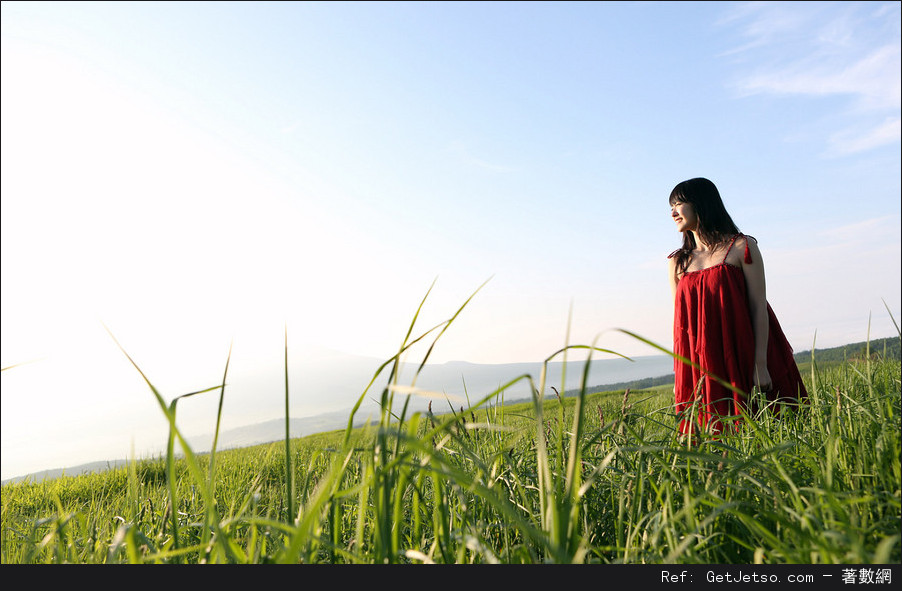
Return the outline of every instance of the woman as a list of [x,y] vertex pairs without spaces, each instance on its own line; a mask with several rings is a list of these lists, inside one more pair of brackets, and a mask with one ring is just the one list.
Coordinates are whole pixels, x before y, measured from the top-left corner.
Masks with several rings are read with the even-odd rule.
[[737,417],[741,410],[755,411],[747,396],[756,388],[766,394],[767,401],[798,401],[808,397],[794,360],[791,348],[766,298],[765,278],[763,260],[754,238],[741,234],[726,210],[716,186],[706,178],[694,178],[678,184],[670,194],[671,215],[683,237],[682,247],[669,255],[669,272],[674,301],[675,398],[681,433],[693,433],[693,424],[705,431],[719,433],[725,426],[725,417]]

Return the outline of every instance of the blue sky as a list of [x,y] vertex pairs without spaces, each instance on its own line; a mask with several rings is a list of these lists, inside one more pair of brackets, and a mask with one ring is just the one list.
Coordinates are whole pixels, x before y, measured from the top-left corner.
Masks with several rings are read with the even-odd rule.
[[[280,364],[287,325],[291,353],[310,358],[324,349],[384,359],[394,354],[427,288],[436,281],[419,323],[425,329],[448,317],[485,281],[489,280],[435,349],[434,361],[510,362],[542,360],[566,342],[597,343],[629,355],[654,354],[648,346],[610,331],[619,326],[669,346],[672,316],[665,257],[681,242],[669,217],[668,194],[677,182],[700,175],[716,182],[738,227],[758,239],[767,267],[768,298],[796,350],[865,340],[895,335],[900,309],[900,2],[716,2],[84,3],[2,2],[2,365],[26,364],[2,373],[2,477],[92,457],[98,450],[155,440],[130,417],[153,412],[146,387],[104,330],[106,325],[166,395],[172,396],[217,383],[230,345],[238,373]],[[34,417],[42,417],[40,431],[62,436],[35,441]],[[89,445],[86,431],[107,437]]]

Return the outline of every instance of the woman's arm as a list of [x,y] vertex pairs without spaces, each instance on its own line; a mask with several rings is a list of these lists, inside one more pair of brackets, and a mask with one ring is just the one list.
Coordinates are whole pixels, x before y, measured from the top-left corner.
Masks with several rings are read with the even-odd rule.
[[[673,318],[675,318],[676,310],[676,305],[675,301],[677,286],[679,279],[677,273],[676,260],[676,256],[672,256],[669,258],[668,271],[669,280],[672,294],[671,305],[672,303]],[[674,397],[676,394],[676,382],[673,389]]]
[[676,255],[668,259],[668,275],[669,277],[672,295],[672,304],[675,300],[675,298],[677,287],[679,280],[676,270]]
[[[767,347],[769,335],[769,321],[767,308],[765,275],[763,259],[755,240],[745,237],[750,256],[751,262],[746,263],[743,256],[742,268],[747,286],[749,306],[755,343],[755,365],[753,369],[753,384],[763,390],[768,390],[771,386],[771,378],[767,369]],[[736,250],[743,253],[745,245],[737,241]]]

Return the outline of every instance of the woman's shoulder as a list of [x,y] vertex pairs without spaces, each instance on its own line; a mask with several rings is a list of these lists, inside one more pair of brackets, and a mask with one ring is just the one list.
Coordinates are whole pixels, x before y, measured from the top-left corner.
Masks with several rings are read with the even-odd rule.
[[739,233],[732,238],[732,246],[727,258],[737,266],[741,266],[742,263],[751,264],[754,259],[759,257],[758,243],[757,239],[750,235]]

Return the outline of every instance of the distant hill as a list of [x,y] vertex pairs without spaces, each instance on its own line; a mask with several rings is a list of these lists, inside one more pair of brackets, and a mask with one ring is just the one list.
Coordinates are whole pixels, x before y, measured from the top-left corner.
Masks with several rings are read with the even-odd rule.
[[[861,342],[823,349],[814,348],[814,356],[815,362],[838,362],[855,359],[864,359],[869,347],[870,355],[880,355],[890,359],[902,360],[902,340],[898,337],[877,339],[869,342]],[[812,357],[811,350],[794,353],[794,357],[797,363],[810,362]]]
[[[281,418],[228,430],[221,432],[217,444],[217,450],[241,448],[267,443],[284,439],[285,429],[285,420]],[[289,423],[291,437],[302,437],[307,435],[346,428],[350,412],[332,412],[311,417],[293,418]],[[103,471],[127,465],[126,459],[114,460],[93,462],[65,468],[46,470],[5,480],[1,483],[21,482],[26,479],[37,482],[62,476],[75,476]],[[197,453],[208,453],[212,448],[213,433],[188,438],[189,445]],[[359,428],[365,421],[366,417],[355,418],[354,426]]]
[[[814,358],[816,362],[825,363],[841,362],[856,359],[864,359],[868,351],[872,355],[880,355],[890,359],[902,360],[902,341],[898,337],[879,339],[868,342],[859,342],[831,348],[814,349]],[[586,389],[587,395],[599,392],[623,390],[627,389],[636,390],[674,383],[674,373],[670,374],[591,387]],[[812,361],[812,350],[794,353],[795,362],[799,364]],[[573,396],[578,395],[579,389],[568,389],[563,396]]]
[[[629,389],[636,390],[650,388],[662,385],[673,384],[674,380],[674,374],[670,374],[654,377],[645,378],[637,380],[622,382],[591,387],[586,389],[585,394],[591,394],[601,392],[616,391]],[[575,396],[580,392],[577,388],[565,391],[564,396]]]
[[[465,376],[472,402],[497,387],[504,381],[526,373],[537,375],[538,364],[479,365],[462,362],[453,362],[430,367],[433,375],[427,374],[420,385],[439,392],[452,380],[460,380]],[[598,371],[611,377],[643,374],[647,377],[635,377],[605,383],[587,388],[587,393],[623,390],[627,388],[635,390],[673,383],[673,373],[658,374],[673,363],[666,355],[638,359],[638,363],[621,360],[592,361],[598,364]],[[220,450],[244,447],[283,440],[285,427],[284,417],[220,432],[218,444]],[[293,438],[347,427],[350,409],[290,419],[290,433]],[[106,470],[125,465],[124,459],[88,463],[66,468],[47,470],[5,480],[3,484],[25,480],[40,481],[66,475],[73,476]],[[826,363],[864,358],[868,343],[860,342],[841,346],[814,350],[815,361]],[[870,341],[870,353],[900,359],[900,338],[887,338]],[[212,446],[213,434],[187,437],[192,448],[199,453],[208,452]],[[577,393],[579,372],[571,371],[564,395],[571,396]],[[811,362],[811,350],[794,353],[797,363]],[[504,401],[512,403],[528,398],[528,394],[513,392]],[[411,405],[411,410],[424,410],[428,400],[419,398]],[[354,426],[360,426],[368,417],[362,408],[355,420]],[[560,376],[560,366],[552,364],[550,377]],[[436,412],[444,412],[445,408],[439,405]],[[548,384],[556,383],[550,378]]]
[[[285,439],[285,418],[280,418],[232,429],[221,432],[217,445],[218,450],[246,447]],[[299,418],[292,418],[289,422],[290,437],[296,438],[318,433],[340,429],[347,427],[350,411],[337,411],[309,417]],[[188,440],[192,448],[201,452],[209,452],[212,447],[213,433],[191,437]],[[367,417],[358,414],[354,421],[354,426],[359,427],[365,423]]]
[[97,473],[127,465],[126,460],[120,459],[118,460],[100,461],[88,463],[72,467],[45,470],[27,475],[8,479],[2,481],[3,486],[9,483],[20,482],[27,479],[33,482],[39,482],[45,480],[51,480],[63,476],[76,476],[93,473]]

